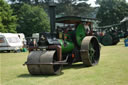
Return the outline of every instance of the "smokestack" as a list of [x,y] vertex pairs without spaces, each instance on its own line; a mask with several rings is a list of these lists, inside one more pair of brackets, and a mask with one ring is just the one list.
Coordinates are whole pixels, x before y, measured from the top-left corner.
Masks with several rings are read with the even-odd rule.
[[49,9],[50,21],[51,34],[53,36],[55,32],[55,7],[56,7],[54,2],[50,2],[52,3],[49,3]]

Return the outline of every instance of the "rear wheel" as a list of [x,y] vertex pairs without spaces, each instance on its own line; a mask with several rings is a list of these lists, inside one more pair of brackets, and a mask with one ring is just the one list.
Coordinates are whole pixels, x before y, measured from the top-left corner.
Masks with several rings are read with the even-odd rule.
[[96,37],[92,36],[88,36],[86,37],[82,40],[81,49],[81,57],[84,65],[87,66],[91,66],[95,65],[99,62],[100,54],[100,46],[98,41]]

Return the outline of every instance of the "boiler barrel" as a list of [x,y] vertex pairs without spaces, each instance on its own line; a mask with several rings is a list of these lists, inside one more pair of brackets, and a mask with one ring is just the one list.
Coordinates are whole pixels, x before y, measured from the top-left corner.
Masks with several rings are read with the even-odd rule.
[[74,50],[74,46],[73,42],[68,41],[64,41],[60,39],[59,41],[61,45],[62,49],[62,53],[67,53],[72,52],[73,48]]

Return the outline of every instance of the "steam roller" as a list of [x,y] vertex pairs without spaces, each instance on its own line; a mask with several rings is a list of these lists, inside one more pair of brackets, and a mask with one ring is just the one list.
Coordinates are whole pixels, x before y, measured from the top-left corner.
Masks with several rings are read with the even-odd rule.
[[91,35],[88,35],[88,33],[85,27],[86,23],[86,22],[90,22],[91,26],[93,25],[93,20],[95,19],[79,17],[75,16],[67,16],[56,18],[55,17],[55,5],[50,5],[50,18],[51,32],[41,32],[39,35],[39,41],[36,43],[39,44],[35,47],[32,47],[31,45],[31,49],[26,62],[25,63],[27,66],[29,73],[33,75],[40,75],[46,74],[44,75],[53,74],[61,74],[62,68],[64,64],[70,65],[73,63],[79,62],[83,62],[83,65],[87,67],[96,65],[97,64],[98,64],[100,57],[100,46],[98,41],[96,37]]

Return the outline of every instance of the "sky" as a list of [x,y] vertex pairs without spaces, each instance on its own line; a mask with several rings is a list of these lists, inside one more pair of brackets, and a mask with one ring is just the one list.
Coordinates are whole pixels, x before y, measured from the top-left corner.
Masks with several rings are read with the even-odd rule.
[[[90,0],[86,3],[91,4],[92,8],[93,7],[99,6],[95,4],[95,1],[97,0]],[[126,0],[127,1],[128,3],[128,0]]]
[[86,3],[91,4],[92,7],[96,7],[97,5],[95,3],[96,0],[88,0],[88,2]]

